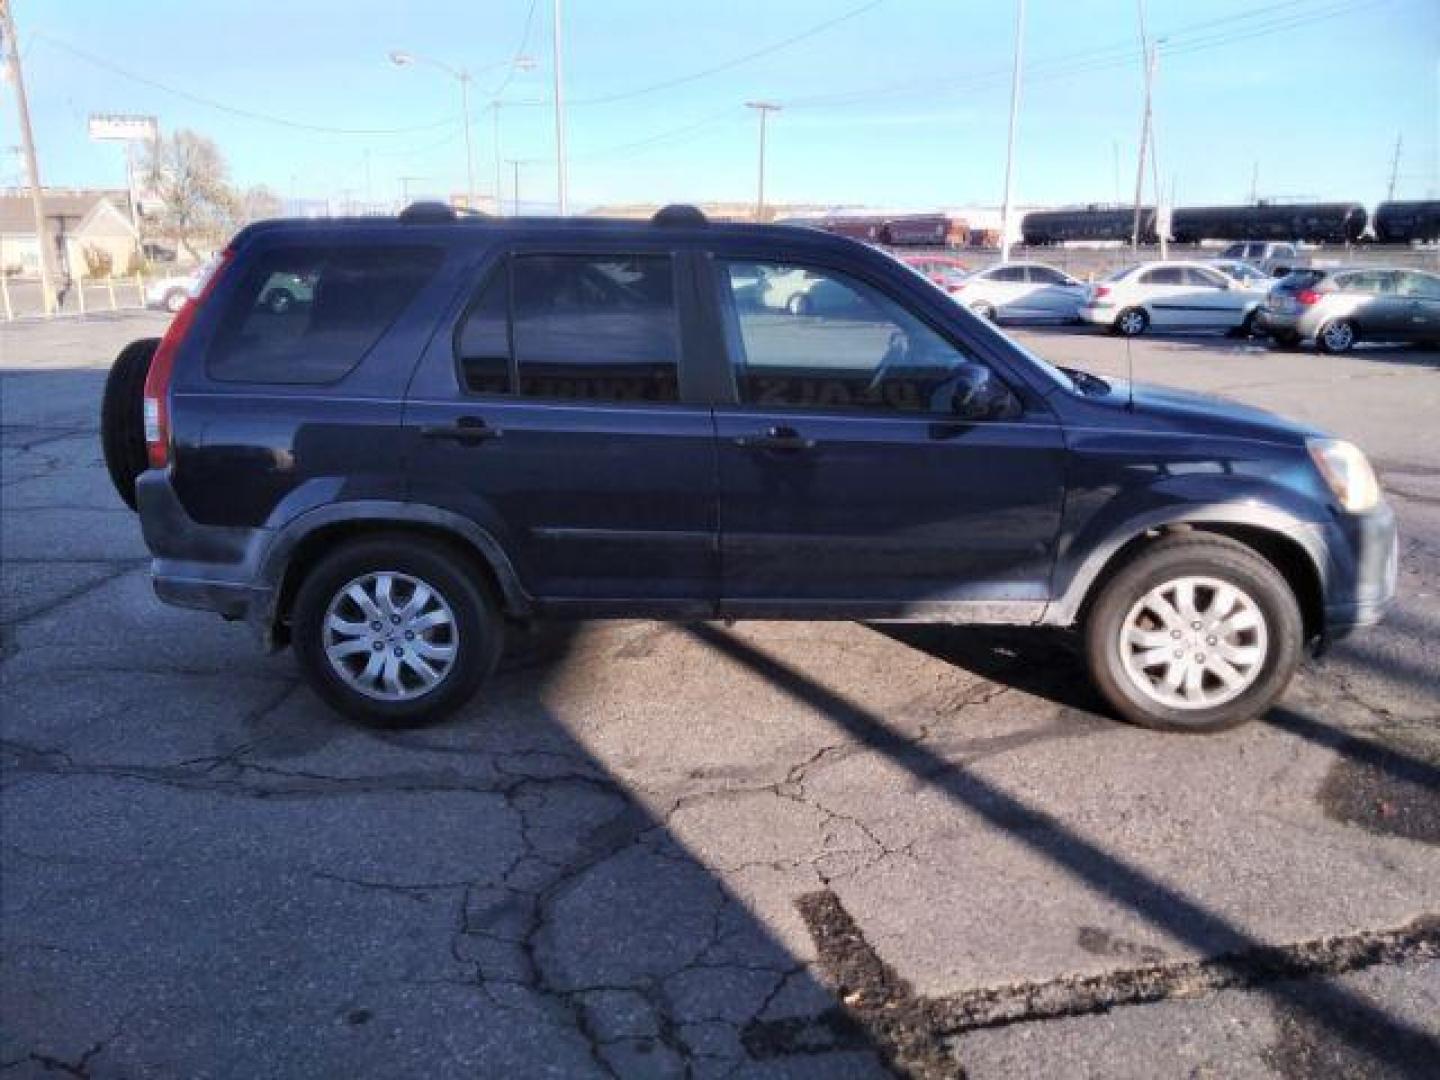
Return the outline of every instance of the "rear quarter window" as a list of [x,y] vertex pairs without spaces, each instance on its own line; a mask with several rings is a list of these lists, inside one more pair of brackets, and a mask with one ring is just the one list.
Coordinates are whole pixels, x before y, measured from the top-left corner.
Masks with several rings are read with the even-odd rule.
[[342,379],[355,368],[437,272],[444,254],[440,248],[419,246],[332,246],[284,248],[266,252],[248,263],[226,301],[215,336],[208,348],[206,366],[210,378],[233,383],[328,384]]

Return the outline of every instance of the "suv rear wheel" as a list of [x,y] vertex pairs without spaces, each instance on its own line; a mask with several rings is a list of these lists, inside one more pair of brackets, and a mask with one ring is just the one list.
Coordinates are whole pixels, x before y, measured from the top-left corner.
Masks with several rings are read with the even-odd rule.
[[360,720],[398,725],[421,723],[441,717],[468,702],[493,670],[501,652],[504,631],[497,607],[463,561],[444,544],[421,537],[386,534],[346,544],[325,557],[304,579],[294,603],[292,640],[306,678],[320,696],[340,712]]
[[1220,536],[1192,535],[1163,538],[1122,569],[1102,588],[1084,627],[1087,662],[1097,687],[1124,718],[1152,729],[1186,732],[1212,732],[1234,727],[1264,713],[1286,688],[1300,660],[1303,629],[1298,603],[1285,579],[1270,563],[1240,543]]

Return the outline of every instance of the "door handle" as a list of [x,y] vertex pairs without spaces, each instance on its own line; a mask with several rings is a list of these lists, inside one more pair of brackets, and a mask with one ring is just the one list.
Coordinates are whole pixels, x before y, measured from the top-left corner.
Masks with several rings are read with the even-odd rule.
[[501,429],[489,427],[481,417],[460,417],[452,424],[423,425],[420,429],[421,436],[430,439],[454,441],[462,445],[477,445],[483,442],[501,437],[503,433]]
[[743,448],[791,452],[795,452],[813,449],[817,442],[813,439],[804,437],[789,426],[771,426],[764,434],[739,436],[734,439],[735,444]]

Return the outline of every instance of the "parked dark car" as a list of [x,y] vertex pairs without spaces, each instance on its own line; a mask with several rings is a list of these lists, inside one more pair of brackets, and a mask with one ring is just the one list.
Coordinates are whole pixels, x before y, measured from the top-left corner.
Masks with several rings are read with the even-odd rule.
[[[292,644],[310,684],[334,707],[365,718],[407,722],[435,716],[468,700],[495,666],[508,626],[535,619],[609,617],[915,620],[1076,628],[1097,685],[1119,714],[1145,725],[1183,731],[1217,730],[1261,714],[1285,688],[1305,649],[1380,618],[1395,586],[1394,521],[1365,459],[1355,447],[1275,417],[1209,398],[1143,387],[1128,390],[1038,359],[880,251],[808,228],[710,224],[692,208],[667,208],[650,223],[562,219],[461,219],[435,205],[387,219],[263,222],[242,231],[162,340],[128,346],[110,374],[101,421],[107,459],[121,495],[137,506],[161,599],[248,621],[270,645]],[[852,302],[802,313],[764,302],[762,284],[801,269]],[[311,282],[311,296],[278,312],[265,298],[277,275]]]

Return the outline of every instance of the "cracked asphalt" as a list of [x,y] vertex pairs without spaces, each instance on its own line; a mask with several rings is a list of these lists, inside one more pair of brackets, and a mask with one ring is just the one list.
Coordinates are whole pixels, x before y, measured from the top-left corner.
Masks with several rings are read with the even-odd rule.
[[[8,1076],[916,1076],[1437,1076],[1440,1065],[1440,356],[1411,349],[1365,349],[1346,359],[1268,350],[1219,338],[1144,338],[1132,347],[1139,378],[1217,392],[1303,418],[1360,442],[1375,459],[1402,523],[1401,599],[1388,623],[1309,665],[1266,721],[1210,739],[1149,734],[1106,717],[1063,635],[924,626],[604,623],[543,627],[515,642],[486,698],[442,726],[399,733],[352,727],[326,712],[300,683],[290,655],[263,656],[241,628],[155,601],[137,523],[109,489],[96,436],[98,397],[109,361],[127,340],[161,331],[161,316],[131,314],[1,327],[0,620],[0,1067]],[[1119,342],[1077,332],[1016,332],[1052,360],[1115,375],[1126,365]]]

